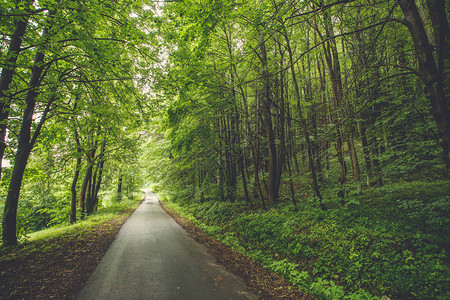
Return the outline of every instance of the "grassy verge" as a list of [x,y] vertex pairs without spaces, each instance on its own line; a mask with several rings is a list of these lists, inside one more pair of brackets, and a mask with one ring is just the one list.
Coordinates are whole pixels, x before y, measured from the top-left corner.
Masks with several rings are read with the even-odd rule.
[[133,199],[125,199],[120,202],[112,203],[100,208],[94,213],[88,216],[83,220],[79,220],[74,224],[63,224],[28,234],[24,240],[19,246],[10,248],[0,247],[0,260],[16,259],[22,255],[27,255],[34,252],[45,251],[51,251],[52,247],[60,247],[59,243],[52,243],[48,242],[60,239],[65,239],[86,236],[95,232],[97,228],[115,219],[125,219],[133,212],[143,199],[143,194],[139,193],[134,196]]
[[[303,202],[297,208],[283,202],[267,211],[256,210],[244,203],[225,203],[219,202],[191,203],[179,201],[175,198],[166,199],[166,204],[216,238],[251,257],[267,268],[282,275],[295,285],[323,298],[332,299],[367,299],[378,298],[385,295],[394,298],[421,298],[450,299],[450,269],[448,263],[448,254],[450,231],[450,185],[447,181],[392,184],[378,189],[367,189],[363,195],[348,197],[346,205],[322,211],[315,204],[313,200]],[[327,199],[331,204],[334,199]]]
[[6,248],[0,248],[0,299],[73,299],[94,269],[115,238],[122,225],[142,200],[143,194],[132,199],[123,201],[100,210],[96,213],[73,225],[60,226],[29,234],[27,241],[16,247]]

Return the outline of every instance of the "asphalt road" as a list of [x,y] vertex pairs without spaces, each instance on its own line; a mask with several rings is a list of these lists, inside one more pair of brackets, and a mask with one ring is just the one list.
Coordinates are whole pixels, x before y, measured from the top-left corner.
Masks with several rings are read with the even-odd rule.
[[245,291],[245,285],[239,278],[228,272],[221,266],[214,263],[214,259],[206,252],[206,248],[189,237],[184,230],[168,216],[159,205],[156,195],[151,192],[146,192],[146,199],[130,217],[121,229],[115,240],[83,288],[77,296],[77,299],[128,299],[168,299],[172,300],[181,299],[185,300],[248,299],[256,299],[255,296]]

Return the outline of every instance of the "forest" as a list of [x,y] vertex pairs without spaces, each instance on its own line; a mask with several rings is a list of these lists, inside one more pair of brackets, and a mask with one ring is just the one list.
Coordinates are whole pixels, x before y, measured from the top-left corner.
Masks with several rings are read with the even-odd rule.
[[0,2],[0,152],[1,156],[0,213],[2,220],[0,249],[26,243],[29,234],[48,228],[73,224],[132,198],[143,186],[152,187],[164,204],[196,224],[207,233],[281,275],[302,291],[326,299],[448,299],[450,295],[449,249],[450,245],[450,51],[449,4],[444,0],[214,0],[146,1],[118,0],[7,0]]

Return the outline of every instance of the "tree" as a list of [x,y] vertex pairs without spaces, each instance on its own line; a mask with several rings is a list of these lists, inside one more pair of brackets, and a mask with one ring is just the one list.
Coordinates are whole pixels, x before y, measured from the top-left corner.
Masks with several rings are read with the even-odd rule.
[[[446,11],[446,2],[443,0],[430,0],[426,1],[428,8],[429,20],[423,12],[421,15],[415,1],[411,0],[401,0],[397,1],[405,17],[405,23],[410,32],[419,64],[419,70],[421,78],[425,85],[428,97],[432,107],[432,113],[436,123],[438,132],[439,142],[444,152],[444,158],[449,176],[450,174],[450,114],[448,96],[450,89],[449,69],[450,65],[449,47],[450,31]],[[430,18],[433,31],[433,35],[427,35],[425,28],[424,22],[429,23]]]
[[[3,241],[5,246],[17,245],[16,230],[17,208],[21,185],[28,159],[43,127],[49,117],[57,115],[57,109],[63,107],[71,101],[70,92],[83,84],[92,94],[92,100],[98,105],[99,96],[106,91],[118,99],[116,103],[120,103],[124,92],[133,95],[135,89],[133,85],[124,81],[131,81],[140,70],[140,61],[134,63],[131,57],[136,53],[144,62],[148,57],[146,52],[150,46],[142,44],[145,33],[137,28],[140,17],[132,20],[127,19],[133,10],[141,17],[144,11],[138,6],[132,6],[130,1],[120,1],[110,5],[93,0],[80,2],[46,2],[44,9],[39,10],[36,24],[42,31],[42,35],[36,42],[34,63],[30,74],[23,72],[23,76],[29,76],[29,84],[22,90],[25,94],[24,105],[19,104],[22,99],[5,104],[9,111],[9,105],[19,112],[24,107],[11,179],[5,205],[5,212],[3,216]],[[43,110],[40,119],[36,124],[35,110]],[[116,23],[129,25],[123,26],[117,32]],[[120,88],[113,83],[117,81],[124,82]],[[115,46],[119,43],[126,45],[121,50]],[[4,90],[3,95],[14,94],[9,90]],[[18,85],[21,86],[22,77],[17,76]],[[140,103],[136,96],[132,104]],[[2,114],[6,119],[8,114]],[[20,96],[21,91],[15,93]],[[73,97],[76,101],[80,97]],[[90,186],[95,191],[96,187]]]

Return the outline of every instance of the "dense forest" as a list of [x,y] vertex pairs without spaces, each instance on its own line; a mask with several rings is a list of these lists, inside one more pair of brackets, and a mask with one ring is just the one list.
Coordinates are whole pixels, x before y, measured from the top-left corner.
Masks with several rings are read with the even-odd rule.
[[374,295],[396,298],[448,298],[450,294],[450,271],[448,264],[450,212],[450,51],[449,6],[445,0],[321,0],[317,1],[255,0],[114,1],[8,0],[0,4],[1,47],[0,58],[0,127],[2,246],[13,246],[25,241],[28,233],[57,225],[77,222],[99,209],[118,202],[145,185],[152,185],[163,201],[202,227],[205,231],[290,280],[294,285],[319,297],[369,299]]

